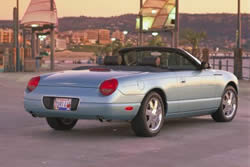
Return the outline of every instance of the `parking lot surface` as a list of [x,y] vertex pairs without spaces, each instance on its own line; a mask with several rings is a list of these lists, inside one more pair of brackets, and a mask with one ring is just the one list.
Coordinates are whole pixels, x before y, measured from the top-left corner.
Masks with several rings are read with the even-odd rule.
[[23,104],[23,93],[27,80],[32,75],[28,74],[0,74],[0,167],[113,167],[137,167],[141,166],[146,167],[152,166],[163,167],[250,167],[250,141],[249,137],[250,131],[250,82],[244,81],[240,82],[240,103],[237,117],[232,123],[215,123],[210,116],[170,120],[167,120],[160,134],[153,138],[139,138],[134,135],[129,123],[120,122],[106,123],[102,123],[95,121],[81,120],[72,131],[66,132],[57,132],[50,129],[44,119],[34,118],[24,111]]

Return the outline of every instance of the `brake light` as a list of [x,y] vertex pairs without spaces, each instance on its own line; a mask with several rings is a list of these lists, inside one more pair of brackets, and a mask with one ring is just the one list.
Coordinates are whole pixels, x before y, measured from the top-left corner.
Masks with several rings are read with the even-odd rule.
[[134,108],[132,106],[128,106],[124,108],[126,109],[124,110],[128,111],[132,111]]
[[110,69],[100,68],[90,68],[89,71],[94,72],[110,72],[111,70]]
[[109,96],[110,95],[114,92],[115,92],[118,86],[118,80],[116,79],[109,79],[111,80],[107,80],[103,82],[102,83],[99,88],[100,92],[105,96]]
[[38,76],[33,78],[28,82],[27,89],[30,93],[31,92],[35,89],[36,89],[36,88],[38,85],[40,81],[40,76]]

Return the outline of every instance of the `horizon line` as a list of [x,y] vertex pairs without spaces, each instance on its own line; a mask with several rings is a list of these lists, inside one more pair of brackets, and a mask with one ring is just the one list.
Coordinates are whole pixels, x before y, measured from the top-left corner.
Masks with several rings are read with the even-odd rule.
[[[90,16],[86,15],[72,16],[66,16],[58,17],[58,19],[73,17],[85,17],[100,18],[105,18],[118,17],[126,15],[138,15],[135,13],[127,13],[123,14],[110,16]],[[185,13],[181,13],[179,14],[194,15],[204,15],[208,14],[212,15],[221,14],[236,15],[238,14],[236,13],[228,13],[224,12],[212,13],[209,12],[205,13],[187,13],[183,12]],[[2,21],[10,21],[13,19],[0,19]],[[241,15],[250,15],[250,13],[241,13]]]

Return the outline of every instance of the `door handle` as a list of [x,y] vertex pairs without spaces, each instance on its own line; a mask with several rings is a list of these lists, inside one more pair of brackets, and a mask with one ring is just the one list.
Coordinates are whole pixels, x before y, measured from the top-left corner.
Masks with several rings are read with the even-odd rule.
[[214,76],[222,76],[224,74],[214,74]]

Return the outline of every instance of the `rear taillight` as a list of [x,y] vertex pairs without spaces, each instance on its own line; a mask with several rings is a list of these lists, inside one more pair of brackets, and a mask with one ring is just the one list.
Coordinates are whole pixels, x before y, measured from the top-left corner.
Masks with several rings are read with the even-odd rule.
[[40,76],[38,76],[33,78],[28,82],[27,89],[30,93],[31,92],[35,89],[36,89],[36,88],[38,85],[40,81]]
[[114,91],[115,92],[118,86],[118,80],[116,79],[109,79],[111,80],[107,80],[102,83],[99,88],[99,89],[102,94],[102,95],[107,96],[111,95]]

